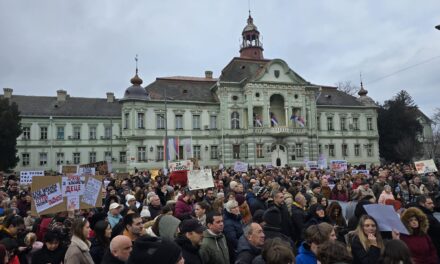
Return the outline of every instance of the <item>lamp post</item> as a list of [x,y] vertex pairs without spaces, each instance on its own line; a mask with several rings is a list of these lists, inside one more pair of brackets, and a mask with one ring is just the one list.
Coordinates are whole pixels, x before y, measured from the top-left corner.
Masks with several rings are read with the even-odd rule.
[[165,127],[164,125],[165,131],[165,139],[164,148],[165,162],[165,166],[167,173],[168,171],[168,139],[167,122],[167,90],[165,86],[164,91],[164,106],[165,110],[164,117]]

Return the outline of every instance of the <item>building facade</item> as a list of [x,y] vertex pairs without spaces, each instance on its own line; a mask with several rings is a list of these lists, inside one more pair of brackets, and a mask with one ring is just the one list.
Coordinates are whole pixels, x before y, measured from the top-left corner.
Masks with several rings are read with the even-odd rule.
[[204,77],[184,77],[180,76],[159,78],[144,87],[136,68],[136,73],[121,99],[116,99],[113,93],[107,93],[106,98],[84,98],[70,97],[66,91],[59,90],[56,97],[27,96],[13,95],[12,89],[5,87],[3,96],[18,104],[22,117],[23,134],[18,138],[18,153],[20,161],[15,170],[54,170],[60,164],[81,164],[105,160],[112,162],[113,171],[128,171],[134,169],[164,168],[165,160],[197,159],[200,166],[229,166],[240,160],[252,165],[301,166],[305,160],[316,160],[321,156],[328,160],[343,159],[353,164],[363,164],[379,163],[379,154],[377,120],[377,107],[362,86],[358,97],[353,97],[333,87],[313,84],[305,80],[290,68],[286,62],[280,59],[265,59],[258,29],[250,15],[243,31],[239,57],[234,57],[222,71],[218,78],[214,78],[212,72],[206,71]]

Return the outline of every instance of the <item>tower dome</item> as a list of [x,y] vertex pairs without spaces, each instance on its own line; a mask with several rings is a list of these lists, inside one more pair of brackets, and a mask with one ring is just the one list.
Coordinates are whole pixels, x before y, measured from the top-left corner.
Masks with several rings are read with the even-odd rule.
[[253,23],[253,19],[249,10],[249,16],[247,20],[247,24],[244,28],[242,34],[242,42],[240,50],[240,57],[244,58],[259,59],[264,59],[263,54],[263,45],[259,38],[260,34],[258,30],[256,25]]
[[124,95],[123,100],[149,100],[149,96],[144,87],[140,86],[143,82],[143,81],[138,75],[138,69],[136,69],[136,73],[135,75],[130,81],[132,84],[132,86],[128,87],[125,91]]

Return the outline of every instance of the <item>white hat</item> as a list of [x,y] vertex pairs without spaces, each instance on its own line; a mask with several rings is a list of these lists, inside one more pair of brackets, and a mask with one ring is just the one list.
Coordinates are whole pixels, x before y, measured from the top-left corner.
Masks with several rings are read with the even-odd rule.
[[109,210],[111,210],[122,207],[123,206],[115,202],[111,204],[109,208]]
[[147,207],[144,207],[141,212],[140,215],[142,217],[150,218],[151,216],[151,214]]
[[136,199],[134,195],[130,194],[127,194],[125,197],[125,199],[127,202],[131,200]]

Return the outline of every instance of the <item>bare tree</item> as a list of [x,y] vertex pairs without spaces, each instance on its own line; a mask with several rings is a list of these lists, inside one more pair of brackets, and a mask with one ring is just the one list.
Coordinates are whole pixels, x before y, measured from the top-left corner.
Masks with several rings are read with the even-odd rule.
[[335,84],[335,85],[337,88],[337,89],[346,93],[353,96],[356,96],[358,91],[360,90],[360,87],[356,85],[352,84],[352,82],[350,81],[340,81]]
[[436,108],[432,117],[431,117],[433,124],[432,123],[433,133],[432,152],[437,160],[440,160],[440,108]]

